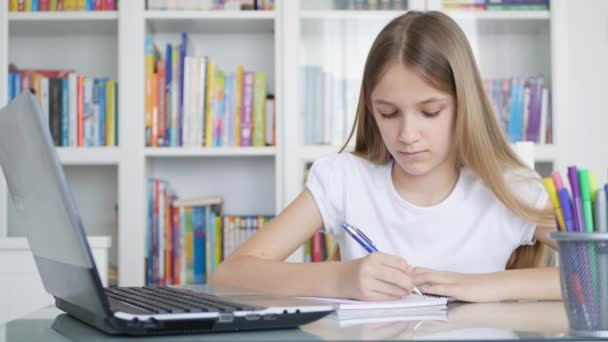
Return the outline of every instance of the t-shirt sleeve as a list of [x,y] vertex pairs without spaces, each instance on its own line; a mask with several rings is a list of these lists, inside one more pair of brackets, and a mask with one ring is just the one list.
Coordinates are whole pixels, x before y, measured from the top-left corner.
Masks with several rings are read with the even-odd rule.
[[320,158],[315,161],[310,170],[306,183],[306,187],[312,195],[322,217],[325,231],[330,233],[335,236],[335,233],[339,228],[344,216],[344,206],[345,174],[344,174],[346,158],[338,154],[334,154]]
[[[528,204],[533,207],[539,209],[545,208],[548,202],[548,195],[542,183],[541,177],[535,171],[531,171],[515,176],[511,175],[510,182],[515,195]],[[521,245],[531,245],[536,242],[534,235],[537,224],[529,221],[521,217],[516,216],[515,242]]]

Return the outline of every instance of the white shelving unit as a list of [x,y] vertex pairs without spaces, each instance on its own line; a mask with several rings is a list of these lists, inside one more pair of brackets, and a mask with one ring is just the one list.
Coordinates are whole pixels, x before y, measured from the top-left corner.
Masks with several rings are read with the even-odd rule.
[[[302,49],[314,43],[324,26],[345,23],[365,31],[357,45],[357,53],[365,57],[373,36],[383,25],[404,11],[354,11],[332,10],[330,0],[276,0],[276,11],[223,12],[219,11],[147,11],[143,0],[120,1],[120,10],[114,12],[54,13],[7,13],[7,0],[0,0],[0,106],[7,102],[7,70],[9,61],[25,68],[69,68],[89,76],[107,76],[117,80],[119,85],[119,147],[90,149],[60,148],[58,152],[75,195],[88,233],[94,235],[112,235],[116,241],[119,284],[123,286],[143,285],[146,223],[146,177],[157,177],[168,180],[181,198],[220,194],[225,198],[225,212],[229,214],[276,214],[303,190],[303,166],[323,155],[338,151],[341,146],[312,146],[303,144],[300,111],[299,69],[304,63],[322,61],[322,51]],[[239,63],[249,70],[267,71],[269,91],[276,95],[276,147],[250,148],[145,148],[144,143],[144,41],[150,36],[163,54],[166,42],[178,43],[181,31],[188,32],[193,45],[227,71],[234,70]],[[544,73],[551,84],[553,96],[554,144],[535,146],[535,161],[543,168],[558,167],[566,124],[567,62],[567,27],[565,0],[552,0],[550,12],[447,12],[463,26],[477,52],[484,77],[508,77],[518,74]],[[0,184],[0,236],[21,236],[23,231],[12,223],[6,187],[2,180]],[[439,0],[409,0],[409,9],[441,9]],[[515,45],[525,52],[515,54],[510,62],[496,63]],[[351,70],[362,70],[362,61],[348,60]],[[114,231],[114,207],[118,203],[118,231]],[[289,260],[301,260],[297,253]]]
[[[8,13],[8,1],[0,0],[0,105],[7,103],[8,63],[14,63],[17,67],[27,69],[67,69],[92,77],[106,76],[118,80],[121,63],[118,48],[120,37],[118,25],[119,15],[118,11],[94,12]],[[121,211],[122,207],[115,208],[118,203],[119,184],[126,184],[119,174],[124,165],[123,160],[128,160],[125,150],[119,147],[103,148],[87,148],[64,147],[56,149],[79,207],[87,235],[92,236],[94,241],[108,235],[108,247],[117,241],[116,222],[118,216],[122,222],[120,226],[128,226],[128,215]],[[26,229],[15,221],[15,212],[3,180],[0,186],[0,239],[4,245],[25,235]],[[112,264],[117,264],[117,247],[115,243],[107,257]],[[103,279],[107,279],[107,265],[103,265]],[[126,93],[121,91],[121,96]]]

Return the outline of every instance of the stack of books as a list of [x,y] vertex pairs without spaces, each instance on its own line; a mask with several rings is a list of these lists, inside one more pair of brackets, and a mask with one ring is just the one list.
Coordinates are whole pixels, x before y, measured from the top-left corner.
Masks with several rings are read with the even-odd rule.
[[274,96],[267,93],[267,76],[265,71],[246,71],[242,65],[237,66],[236,71],[225,72],[207,56],[202,56],[198,53],[191,53],[192,45],[189,41],[187,33],[181,33],[181,45],[166,44],[164,59],[161,56],[150,37],[146,41],[145,67],[146,71],[145,126],[146,146],[155,147],[224,147],[247,146],[274,146],[276,141]]
[[303,143],[309,145],[327,145],[338,146],[344,143],[353,125],[359,93],[360,81],[352,79],[345,79],[337,78],[331,71],[325,70],[320,66],[302,66],[301,71],[301,103],[300,107],[303,132]]
[[505,79],[486,80],[484,83],[488,94],[494,106],[495,113],[506,132],[511,142],[530,141],[537,143],[549,144],[553,143],[551,100],[549,88],[542,76],[528,78],[516,77]]
[[148,215],[146,235],[146,284],[151,285],[182,285],[207,283],[218,265],[244,242],[250,238],[262,225],[274,218],[269,215],[247,215],[235,216],[223,214],[223,197],[213,196],[189,200],[180,200],[167,181],[156,178],[149,178],[147,182],[147,199]]
[[275,5],[273,0],[147,0],[147,9],[152,10],[236,10],[274,10]]
[[408,8],[408,0],[334,0],[334,5],[336,9],[343,10],[404,10]]
[[443,10],[477,10],[502,11],[509,10],[507,11],[515,10],[513,11],[522,10],[541,10],[545,11],[549,9],[549,0],[443,0]]
[[78,74],[71,70],[18,69],[12,65],[9,71],[8,86],[9,100],[13,99],[26,89],[33,89],[38,98],[49,123],[50,130],[55,146],[68,147],[118,146],[118,103],[117,99],[118,87],[116,81],[106,78],[92,78]]
[[57,11],[112,11],[117,10],[117,0],[9,0],[9,12],[34,12]]

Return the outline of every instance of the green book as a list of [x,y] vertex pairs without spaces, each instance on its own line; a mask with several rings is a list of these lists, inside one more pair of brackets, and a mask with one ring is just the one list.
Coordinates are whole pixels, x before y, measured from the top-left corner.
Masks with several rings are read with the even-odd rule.
[[262,71],[255,72],[254,89],[254,100],[253,123],[253,135],[252,146],[265,146],[265,119],[266,97],[267,92],[266,87],[267,82],[266,73]]
[[192,207],[186,207],[184,210],[184,225],[185,237],[186,269],[186,285],[194,284],[194,245],[193,226],[193,222]]

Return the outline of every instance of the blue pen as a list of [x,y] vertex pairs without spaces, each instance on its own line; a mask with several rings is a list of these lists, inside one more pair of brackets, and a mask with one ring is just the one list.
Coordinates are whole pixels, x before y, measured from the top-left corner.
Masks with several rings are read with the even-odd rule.
[[[379,252],[379,251],[370,239],[359,229],[346,223],[342,223],[342,228],[358,243],[369,253],[375,252]],[[412,292],[419,295],[423,295],[421,291],[415,287]]]

